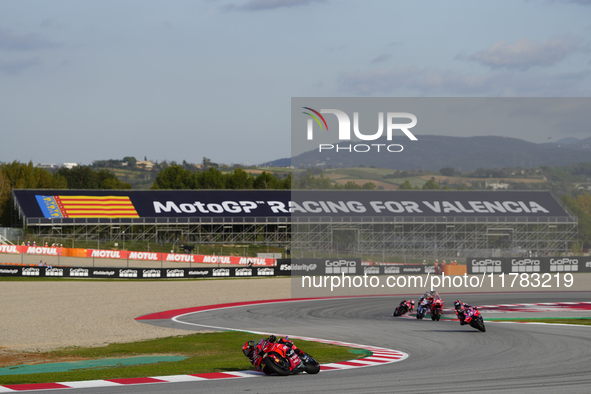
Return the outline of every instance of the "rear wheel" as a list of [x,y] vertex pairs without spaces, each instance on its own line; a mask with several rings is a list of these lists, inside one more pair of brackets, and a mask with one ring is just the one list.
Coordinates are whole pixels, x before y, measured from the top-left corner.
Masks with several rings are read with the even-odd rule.
[[278,375],[282,376],[286,376],[290,374],[290,365],[289,361],[285,359],[276,353],[270,353],[264,360],[265,365],[269,370]]
[[433,313],[432,316],[432,320],[434,320],[439,321],[441,317],[441,310],[438,308],[436,308]]

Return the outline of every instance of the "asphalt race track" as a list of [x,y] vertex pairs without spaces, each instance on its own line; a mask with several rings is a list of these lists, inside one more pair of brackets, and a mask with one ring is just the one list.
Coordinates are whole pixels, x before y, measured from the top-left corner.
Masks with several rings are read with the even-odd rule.
[[[468,392],[491,393],[591,393],[591,326],[577,326],[486,322],[487,314],[483,312],[488,332],[482,333],[468,326],[460,326],[457,321],[433,321],[391,317],[394,306],[403,296],[390,297],[364,297],[265,304],[208,311],[183,316],[175,326],[193,330],[203,330],[203,325],[244,330],[313,337],[395,349],[409,354],[409,359],[391,364],[340,371],[329,371],[314,375],[217,380],[204,382],[143,385],[109,388],[64,390],[59,392],[95,394],[93,393],[234,393],[241,392],[264,393],[294,392],[403,393],[459,393]],[[591,301],[591,292],[559,292],[553,293],[495,293],[472,295],[462,294],[460,299],[473,305]],[[460,295],[443,294],[448,308]],[[151,321],[156,324],[171,325],[166,321]],[[544,313],[530,315],[543,317]],[[261,337],[253,334],[253,340]]]

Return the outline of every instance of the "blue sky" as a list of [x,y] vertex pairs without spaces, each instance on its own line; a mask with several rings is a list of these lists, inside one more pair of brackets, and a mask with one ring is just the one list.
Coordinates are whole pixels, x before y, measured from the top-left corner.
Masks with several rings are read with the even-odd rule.
[[[290,156],[290,99],[294,97],[591,97],[591,0],[487,1],[223,0],[162,1],[138,0],[14,1],[0,0],[0,161],[71,162],[89,164],[94,160],[134,156],[139,159],[200,162],[205,155],[215,162],[253,164]],[[576,129],[554,137],[554,141],[564,137],[588,138],[591,131]],[[545,142],[533,133],[514,136],[534,142]]]

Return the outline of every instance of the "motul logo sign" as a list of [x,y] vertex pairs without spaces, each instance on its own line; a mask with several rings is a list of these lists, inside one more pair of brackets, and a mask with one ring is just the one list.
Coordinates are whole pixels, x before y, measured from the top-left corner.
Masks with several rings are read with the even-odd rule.
[[36,247],[28,247],[27,251],[25,252],[28,254],[34,254],[49,255],[53,255],[57,256],[58,255],[57,250],[56,248]]
[[166,258],[166,261],[179,262],[191,262],[189,263],[195,262],[193,256],[194,255],[178,254],[168,254]]
[[129,259],[144,260],[148,260],[155,261],[159,260],[158,253],[135,252],[134,252],[130,252],[129,255]]
[[91,257],[108,258],[114,258],[118,259],[121,258],[120,252],[118,251],[104,250],[93,250],[91,256]]
[[229,264],[231,263],[230,258],[229,256],[217,256],[205,255],[203,258],[203,262],[206,263],[214,263]]
[[15,245],[0,245],[0,253],[20,253]]

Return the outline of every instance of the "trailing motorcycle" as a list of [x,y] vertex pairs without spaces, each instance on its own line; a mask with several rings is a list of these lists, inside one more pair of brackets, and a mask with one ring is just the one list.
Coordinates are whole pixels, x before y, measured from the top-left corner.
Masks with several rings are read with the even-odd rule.
[[396,307],[394,311],[392,316],[397,317],[397,316],[401,316],[405,314],[414,310],[414,300],[410,301],[408,301],[404,300]]
[[439,298],[433,300],[430,306],[431,317],[433,321],[439,321],[441,317],[443,306],[444,308],[444,301]]
[[266,340],[260,342],[255,346],[255,350],[260,354],[262,358],[263,370],[266,374],[270,374],[274,373],[278,375],[285,376],[302,372],[306,372],[310,374],[317,374],[320,370],[320,365],[314,358],[306,353],[300,358],[292,348],[293,344],[288,338],[277,342],[273,342]]
[[428,311],[430,310],[429,301],[425,298],[420,302],[418,307],[417,310],[416,318],[420,320],[423,319],[423,318],[427,312]]
[[482,316],[477,308],[471,307],[464,312],[465,319],[464,317],[464,322],[468,324],[474,328],[482,332],[486,331],[483,320]]

